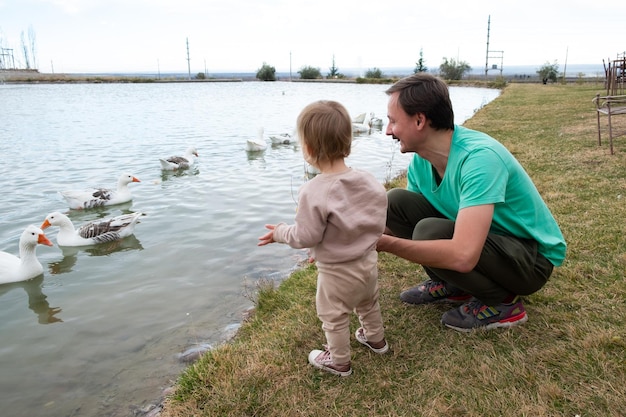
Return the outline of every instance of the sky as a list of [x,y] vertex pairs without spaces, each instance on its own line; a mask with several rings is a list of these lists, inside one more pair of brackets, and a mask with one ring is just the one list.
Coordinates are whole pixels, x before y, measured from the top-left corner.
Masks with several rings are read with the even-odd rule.
[[437,69],[444,59],[466,62],[476,71],[483,72],[486,64],[506,67],[525,65],[540,67],[546,63],[557,63],[561,69],[571,64],[599,64],[614,59],[626,50],[626,40],[623,35],[626,4],[623,0],[583,1],[526,0],[522,1],[478,0],[471,2],[456,0],[394,0],[376,1],[352,0],[0,0],[0,47],[12,50],[17,65],[24,67],[24,45],[34,45],[35,53],[29,65],[44,73],[186,73],[255,72],[265,63],[282,72],[294,72],[306,66],[320,68],[322,75],[327,74],[334,61],[339,71],[396,68],[414,68],[421,55],[428,69]]

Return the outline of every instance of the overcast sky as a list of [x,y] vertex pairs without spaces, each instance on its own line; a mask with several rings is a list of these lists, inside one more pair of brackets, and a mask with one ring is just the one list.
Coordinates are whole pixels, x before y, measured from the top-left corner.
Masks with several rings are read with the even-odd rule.
[[[496,57],[488,65],[499,64],[501,55],[503,66],[534,65],[538,68],[546,62],[564,64],[597,64],[614,59],[626,49],[624,33],[626,6],[625,0],[581,1],[526,0],[522,1],[478,0],[471,2],[456,0],[219,0],[0,0],[0,46],[13,49],[15,59],[24,64],[21,36],[29,43],[29,32],[35,35],[36,66],[44,73],[158,72],[187,72],[187,39],[192,73],[233,71],[254,72],[265,62],[280,72],[297,71],[304,66],[318,67],[324,75],[332,65],[333,54],[337,69],[414,68],[421,50],[428,69],[437,69],[444,57],[467,62],[475,70],[484,70],[488,48]],[[487,43],[490,17],[489,48]]]

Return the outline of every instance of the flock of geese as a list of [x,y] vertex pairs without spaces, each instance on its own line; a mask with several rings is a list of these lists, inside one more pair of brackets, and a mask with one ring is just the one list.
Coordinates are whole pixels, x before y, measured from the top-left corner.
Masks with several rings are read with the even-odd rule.
[[[94,220],[75,227],[69,217],[61,212],[56,211],[47,215],[40,226],[28,225],[19,238],[19,256],[0,250],[0,284],[24,281],[37,277],[43,273],[43,267],[36,257],[36,248],[39,244],[54,246],[51,242],[42,231],[49,227],[58,227],[57,245],[67,247],[86,246],[115,241],[130,236],[144,213],[136,212],[103,219]],[[129,184],[141,181],[132,174],[124,173],[119,177],[116,188],[94,188],[86,190],[72,190],[60,192],[71,210],[82,210],[125,203],[132,200]],[[183,155],[160,159],[161,169],[165,171],[176,171],[188,169],[194,165],[199,152],[193,147],[189,147]],[[368,133],[373,129],[382,130],[382,119],[376,117],[371,112],[368,118],[365,112],[352,119],[353,135]],[[257,137],[248,139],[246,143],[246,152],[263,152],[269,144],[264,136],[264,128],[258,128]],[[287,133],[269,135],[270,143],[278,145],[290,145],[298,143],[297,136]],[[309,167],[308,173],[316,174],[314,167]]]
[[[370,113],[368,118],[367,113],[362,113],[352,119],[352,130],[354,135],[359,135],[368,134],[373,130],[382,130],[383,122],[381,118],[376,117],[374,113]],[[261,126],[257,132],[257,137],[247,139],[246,144],[246,151],[251,152],[262,152],[266,150],[268,143],[264,135],[264,130]],[[288,133],[282,133],[280,134],[272,134],[268,136],[272,145],[286,145],[297,144],[298,140],[295,135]]]
[[[53,246],[52,242],[48,239],[43,230],[52,226],[60,228],[56,238],[58,245],[68,247],[87,246],[120,240],[133,234],[135,227],[144,213],[136,212],[121,215],[105,219],[97,219],[75,227],[69,217],[61,212],[56,211],[47,215],[40,226],[30,225],[26,227],[19,239],[19,256],[0,250],[0,284],[24,281],[37,277],[43,273],[43,267],[36,256],[36,248],[39,244]],[[124,173],[119,177],[116,188],[95,188],[84,190],[61,191],[60,193],[72,210],[82,210],[125,203],[132,200],[129,184],[141,181],[132,174]],[[194,147],[189,147],[183,156],[173,156],[168,158],[160,159],[161,169],[167,171],[176,171],[190,168],[195,162],[198,152]]]

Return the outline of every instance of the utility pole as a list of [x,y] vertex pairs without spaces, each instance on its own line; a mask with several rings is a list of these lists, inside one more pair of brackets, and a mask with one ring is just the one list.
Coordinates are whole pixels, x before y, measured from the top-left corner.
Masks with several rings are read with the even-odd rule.
[[[500,58],[500,66],[499,70],[500,72],[500,76],[502,76],[503,66],[503,55],[504,51],[490,51],[489,47],[490,29],[490,14],[488,18],[487,42],[486,60],[485,67],[485,78],[487,78],[488,73],[489,69],[498,69],[498,65],[496,64],[493,65],[492,68],[489,68],[489,58]],[[491,56],[490,53],[496,54]]]
[[291,50],[289,54],[290,56],[290,70],[289,74],[290,72],[289,80],[292,81],[292,55]]
[[487,78],[488,69],[489,57],[489,48],[490,28],[490,16],[489,14],[488,21],[487,39],[486,48],[486,53],[485,72],[485,78]]
[[568,55],[568,47],[566,47],[565,63],[563,73],[563,82],[565,82],[566,76],[567,65]]
[[186,38],[187,59],[188,63],[188,79],[191,80],[190,62],[189,45],[188,38]]

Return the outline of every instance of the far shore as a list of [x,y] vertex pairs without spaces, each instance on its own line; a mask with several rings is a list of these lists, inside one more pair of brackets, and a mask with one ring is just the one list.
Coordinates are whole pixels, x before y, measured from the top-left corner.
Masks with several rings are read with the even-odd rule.
[[[234,76],[207,76],[203,78],[200,73],[190,77],[182,74],[157,76],[142,75],[93,74],[53,73],[43,73],[36,70],[0,70],[0,84],[68,84],[91,83],[97,84],[102,83],[180,83],[233,82],[261,82],[253,74],[231,74]],[[493,87],[500,88],[508,82],[521,83],[541,83],[540,77],[529,77],[523,78],[490,76],[486,78],[483,76],[469,75],[460,80],[447,80],[450,85]],[[391,84],[410,73],[382,78],[372,78],[352,77],[334,78],[302,79],[298,77],[282,76],[277,76],[276,81],[301,82],[381,84]],[[560,82],[573,83],[596,83],[604,80],[594,77],[567,77]]]

